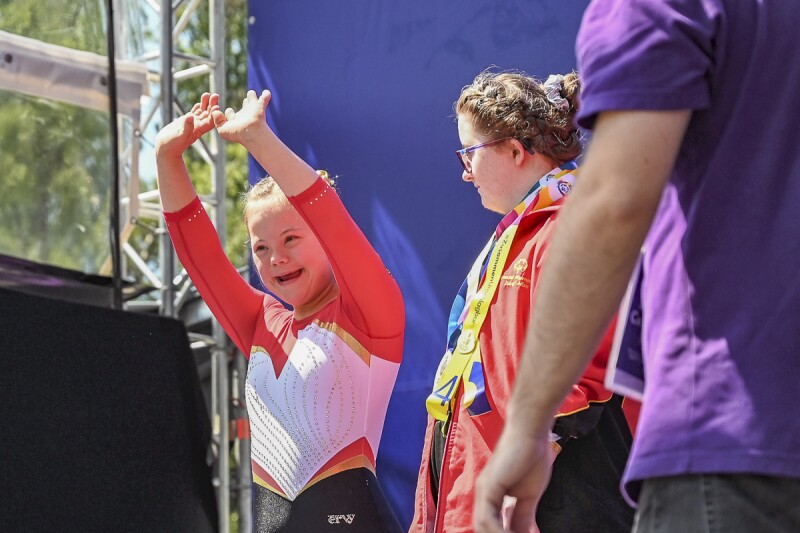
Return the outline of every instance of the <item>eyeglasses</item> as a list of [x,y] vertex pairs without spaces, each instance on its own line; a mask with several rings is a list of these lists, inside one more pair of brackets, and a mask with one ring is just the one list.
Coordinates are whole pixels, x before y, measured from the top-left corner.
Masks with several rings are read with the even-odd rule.
[[462,166],[467,173],[471,173],[471,157],[469,154],[481,148],[499,143],[513,138],[513,136],[507,137],[478,144],[457,150],[456,149],[456,154]]

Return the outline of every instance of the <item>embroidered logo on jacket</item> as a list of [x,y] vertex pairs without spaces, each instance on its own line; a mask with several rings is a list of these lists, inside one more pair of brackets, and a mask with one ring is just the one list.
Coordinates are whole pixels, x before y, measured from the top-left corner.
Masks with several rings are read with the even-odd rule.
[[523,276],[529,265],[528,261],[524,258],[519,258],[514,264],[512,268],[514,275],[505,275],[501,278],[503,287],[517,287],[527,289],[530,287],[530,280]]

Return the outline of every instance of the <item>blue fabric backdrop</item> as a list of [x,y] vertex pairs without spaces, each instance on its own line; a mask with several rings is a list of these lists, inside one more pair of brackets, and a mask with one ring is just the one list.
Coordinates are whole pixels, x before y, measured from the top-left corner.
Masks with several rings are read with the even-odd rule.
[[[405,298],[407,317],[404,358],[387,416],[378,461],[378,477],[404,527],[409,524],[426,420],[424,402],[443,348],[449,307],[472,261],[500,217],[483,209],[472,185],[463,183],[454,150],[460,147],[452,106],[462,88],[487,66],[523,70],[541,79],[552,73],[565,73],[575,68],[574,41],[587,0],[485,0],[388,2],[299,0],[280,2],[249,0],[249,87],[273,91],[267,120],[285,143],[312,165],[339,176],[338,189],[349,210],[397,279]],[[262,177],[264,171],[251,160],[250,181]]]

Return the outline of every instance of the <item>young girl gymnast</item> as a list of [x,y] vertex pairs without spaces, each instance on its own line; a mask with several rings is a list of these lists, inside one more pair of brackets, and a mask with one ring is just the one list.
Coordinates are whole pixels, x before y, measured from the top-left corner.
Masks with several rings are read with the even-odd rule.
[[[254,499],[254,526],[258,532],[338,532],[345,524],[350,532],[400,531],[398,525],[375,479],[375,462],[387,407],[402,355],[404,311],[400,290],[377,254],[347,212],[326,174],[316,172],[282,143],[266,123],[265,114],[271,93],[249,91],[240,111],[219,109],[219,95],[205,93],[191,111],[163,128],[156,139],[158,184],[167,226],[179,258],[204,299],[237,347],[249,358],[246,385],[246,399],[251,428]],[[241,143],[269,174],[246,194],[244,212],[254,264],[268,293],[253,289],[229,262],[192,184],[182,156],[192,143],[215,127],[224,140]],[[293,307],[289,311],[277,298]]]

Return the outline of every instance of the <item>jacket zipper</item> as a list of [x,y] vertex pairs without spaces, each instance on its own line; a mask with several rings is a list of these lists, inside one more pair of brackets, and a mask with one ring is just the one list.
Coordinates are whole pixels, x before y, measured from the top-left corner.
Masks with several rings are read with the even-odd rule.
[[447,468],[453,444],[453,435],[457,427],[458,421],[458,415],[461,399],[459,393],[453,403],[456,407],[450,422],[450,425],[446,439],[445,448],[443,455],[438,489],[436,513],[433,529],[434,533],[439,533],[438,526],[443,518],[444,503],[442,499],[442,487],[445,487],[446,476],[449,469]]

